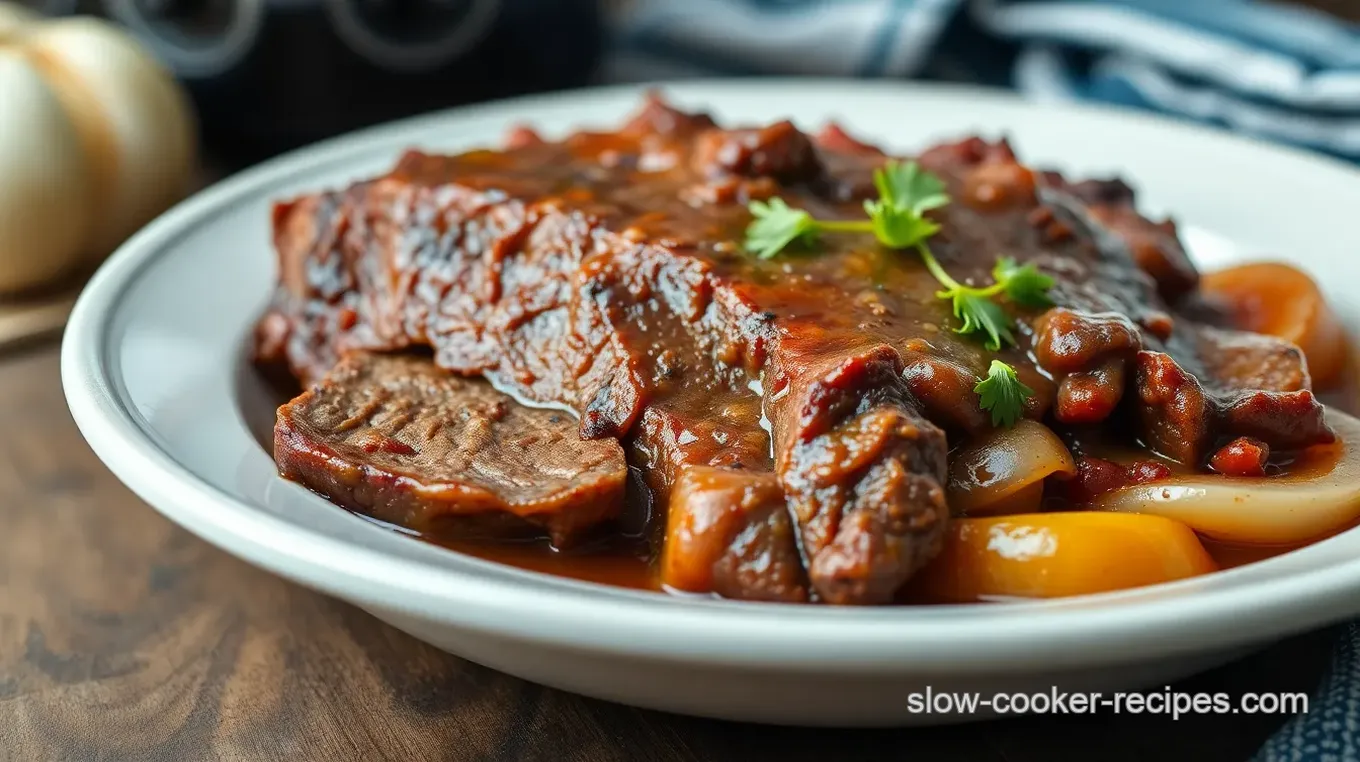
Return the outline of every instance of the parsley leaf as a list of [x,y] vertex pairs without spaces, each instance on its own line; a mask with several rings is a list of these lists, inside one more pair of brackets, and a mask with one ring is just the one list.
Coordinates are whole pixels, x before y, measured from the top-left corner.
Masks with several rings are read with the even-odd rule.
[[1025,400],[1034,395],[1034,391],[1020,381],[1014,368],[998,360],[992,360],[988,372],[987,378],[982,380],[974,387],[974,391],[979,394],[981,408],[990,412],[993,426],[1013,426],[1023,414]]
[[1012,257],[1001,257],[991,272],[995,282],[1001,285],[1004,292],[1011,301],[1024,306],[1033,307],[1047,307],[1054,304],[1046,292],[1054,285],[1054,278],[1040,272],[1033,264],[1018,265]]
[[951,299],[954,316],[962,321],[962,325],[955,329],[956,333],[967,335],[979,332],[985,333],[988,337],[984,345],[988,350],[997,351],[1005,344],[1015,344],[1015,338],[1009,324],[1010,319],[997,303],[978,290],[956,284],[953,288],[938,292],[937,297]]
[[940,229],[938,224],[924,217],[924,212],[947,204],[949,199],[939,178],[921,170],[915,162],[891,161],[874,172],[874,181],[880,195],[880,199],[865,201],[864,208],[870,220],[816,220],[805,210],[791,208],[779,197],[767,201],[753,200],[747,206],[753,217],[745,232],[745,249],[760,258],[769,259],[794,243],[811,244],[823,232],[861,233],[872,232],[880,243],[891,248],[904,249],[922,243]]
[[746,231],[746,249],[762,259],[771,258],[795,242],[810,244],[822,233],[871,233],[882,245],[899,250],[915,248],[930,273],[944,287],[936,296],[950,301],[954,317],[962,323],[955,331],[963,335],[983,334],[986,348],[995,352],[1004,345],[1017,343],[1009,317],[994,298],[1003,294],[1013,303],[1028,307],[1045,307],[1052,304],[1047,292],[1055,281],[1030,264],[1020,265],[1011,257],[999,258],[992,271],[993,283],[985,286],[964,285],[953,279],[928,249],[927,242],[941,227],[924,213],[950,203],[942,180],[911,162],[890,161],[874,172],[874,183],[880,198],[863,202],[867,220],[816,220],[805,210],[790,208],[781,198],[772,198],[769,202],[753,201],[748,205],[753,218]]
[[747,205],[754,218],[746,229],[745,249],[762,259],[771,258],[792,244],[811,245],[823,232],[867,233],[875,231],[875,223],[869,220],[816,220],[806,210],[791,208],[781,199],[775,196],[768,203],[757,200],[752,201]]
[[886,205],[910,212],[919,218],[925,211],[945,206],[949,201],[943,182],[933,174],[921,170],[915,161],[901,162],[890,159],[883,167],[875,170],[873,179],[881,200]]
[[751,201],[748,207],[754,218],[746,230],[746,249],[762,259],[771,258],[795,241],[805,244],[813,244],[817,235],[817,223],[807,211],[789,207],[782,199],[775,197],[767,203],[757,200]]
[[[1048,292],[1055,280],[1030,264],[1019,265],[1012,257],[1001,257],[992,269],[993,283],[984,287],[960,284],[943,268],[926,243],[941,227],[923,213],[950,203],[941,179],[920,169],[915,162],[890,161],[874,172],[874,183],[880,198],[863,203],[868,220],[816,220],[805,210],[791,208],[779,197],[767,202],[751,201],[748,206],[753,218],[746,230],[746,250],[763,259],[771,258],[794,243],[812,244],[821,233],[871,233],[882,245],[899,250],[915,248],[927,270],[944,287],[935,296],[950,302],[954,317],[962,323],[954,332],[965,335],[983,334],[985,347],[993,352],[1016,342],[1010,318],[994,298],[1003,294],[1012,302],[1026,307],[1044,307],[1052,305]],[[975,385],[982,409],[990,412],[993,426],[1013,426],[1024,413],[1024,401],[1035,393],[1020,381],[1013,367],[993,359],[986,377]]]
[[938,224],[911,210],[892,205],[885,200],[881,199],[876,201],[864,201],[864,207],[872,222],[874,234],[879,241],[890,248],[903,249],[922,243],[940,229]]

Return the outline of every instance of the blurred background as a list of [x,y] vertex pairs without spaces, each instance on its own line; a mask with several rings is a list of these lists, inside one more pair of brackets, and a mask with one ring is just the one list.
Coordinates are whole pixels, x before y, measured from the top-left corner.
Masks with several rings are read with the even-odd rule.
[[[617,741],[622,754],[704,756],[723,750],[837,759],[894,743],[889,736],[815,736],[778,729],[757,735],[690,720],[674,724],[620,707],[594,709],[442,659],[349,607],[329,604],[247,568],[152,515],[96,460],[75,429],[61,393],[57,336],[85,279],[123,240],[192,191],[283,151],[380,122],[477,101],[602,84],[696,77],[818,76],[940,81],[1009,89],[1038,103],[1100,102],[1207,124],[1360,165],[1360,0],[373,0],[0,0],[0,432],[0,526],[9,543],[0,543],[0,738],[110,749],[62,758],[105,759],[162,742],[160,759],[190,760],[199,738],[297,759],[314,729],[349,749],[366,742],[348,711],[395,719],[367,740],[397,749],[480,750],[503,740],[504,756],[580,744],[580,759]],[[989,725],[975,749],[993,759],[1090,758],[1149,759],[1175,744],[1187,759],[1221,759],[1256,748],[1283,720],[1242,716],[1198,724]],[[1311,689],[1326,666],[1332,633],[1317,633],[1190,685],[1213,690]],[[1294,743],[1318,726],[1353,738],[1360,679],[1343,677],[1358,650],[1360,625],[1351,623],[1325,711],[1278,740],[1291,759],[1356,758],[1351,747],[1303,757]],[[948,735],[913,735],[913,754],[945,758]],[[1268,178],[1232,192],[1279,194]],[[538,747],[524,739],[560,732],[562,746]],[[438,734],[424,731],[455,708],[459,714]]]
[[819,76],[935,80],[1011,88],[1032,100],[1111,103],[1201,121],[1349,160],[1360,161],[1360,0],[1311,0],[1271,3],[1242,0],[19,0],[0,0],[0,164],[8,178],[0,187],[0,327],[5,302],[79,278],[128,235],[194,187],[290,148],[394,118],[477,101],[598,84],[705,76]]
[[[1300,119],[1316,118],[1323,134],[1329,118],[1346,119],[1335,135],[1295,136],[1324,150],[1360,156],[1360,36],[1360,0],[1313,0],[1286,5],[1236,0],[1130,0],[1018,2],[953,0],[178,0],[21,0],[33,12],[55,17],[86,13],[103,17],[127,31],[190,90],[209,152],[239,162],[392,118],[462,103],[597,83],[694,76],[808,75],[911,78],[975,82],[1014,87],[1036,97],[1090,98],[1170,110],[1285,139],[1288,125],[1269,125],[1269,115],[1285,121],[1288,113],[1243,113],[1238,106],[1297,108]],[[1348,74],[1351,82],[1326,96],[1328,75]],[[1236,77],[1241,104],[1228,102]]]

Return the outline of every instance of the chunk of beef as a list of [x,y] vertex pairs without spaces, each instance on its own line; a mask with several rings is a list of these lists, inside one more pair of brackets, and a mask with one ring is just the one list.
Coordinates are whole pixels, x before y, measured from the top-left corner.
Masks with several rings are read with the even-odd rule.
[[864,154],[880,156],[884,156],[884,152],[878,147],[863,141],[851,135],[839,124],[835,122],[829,122],[815,135],[814,140],[818,145],[835,154]]
[[1071,477],[1054,476],[1051,482],[1053,489],[1045,494],[1079,505],[1091,502],[1100,495],[1125,487],[1153,482],[1171,477],[1173,472],[1166,464],[1151,460],[1141,460],[1126,464],[1121,464],[1100,458],[1079,454],[1075,459],[1076,471]]
[[535,129],[526,125],[514,125],[506,134],[503,140],[504,147],[508,149],[520,148],[540,144],[545,142]]
[[697,133],[718,126],[708,114],[684,112],[669,105],[659,91],[651,90],[644,95],[643,104],[633,116],[620,128],[620,134],[646,140],[657,138],[668,139],[690,137]]
[[908,396],[901,354],[884,344],[842,354],[829,352],[821,337],[809,328],[783,338],[780,357],[767,371],[766,382],[774,385],[769,408],[775,443],[776,469],[793,513],[799,523],[811,581],[822,599],[836,604],[888,600],[905,579],[937,553],[950,515],[943,492],[947,474],[947,447],[943,431],[922,417]]
[[635,461],[648,476],[649,485],[667,508],[660,567],[661,582],[672,589],[693,592],[713,592],[726,597],[790,602],[805,601],[811,597],[795,527],[778,480],[769,463],[770,439],[759,426],[760,404],[754,397],[719,392],[707,394],[708,414],[698,419],[683,412],[685,405],[657,404],[645,410],[632,442]]
[[752,473],[736,469],[722,469],[702,466],[683,470],[672,488],[661,565],[662,582],[675,589],[694,592],[712,592],[722,596],[758,600],[797,602],[808,600],[807,576],[798,552],[796,533],[779,483],[772,473]]
[[1279,391],[1222,386],[1219,379],[1206,374],[1209,384],[1204,383],[1166,353],[1143,351],[1136,358],[1137,386],[1140,404],[1137,409],[1146,441],[1160,452],[1187,464],[1202,465],[1213,450],[1226,442],[1243,436],[1258,440],[1266,447],[1293,450],[1334,441],[1334,436],[1324,419],[1322,406],[1309,389]]
[[1211,457],[1210,464],[1213,471],[1227,475],[1243,477],[1262,477],[1266,475],[1270,452],[1268,446],[1258,440],[1247,437],[1239,437],[1221,448]]
[[761,129],[739,130],[712,129],[701,134],[697,140],[692,161],[695,172],[702,176],[729,174],[747,177],[766,177],[785,182],[794,182],[812,178],[821,174],[822,168],[811,141],[789,121],[782,121]]
[[1137,265],[1155,281],[1162,296],[1173,303],[1194,290],[1198,284],[1198,273],[1178,239],[1176,225],[1170,218],[1157,224],[1142,216],[1135,207],[1135,191],[1120,179],[1092,180],[1070,183],[1056,172],[1043,172],[1040,177],[1046,185],[1069,194],[1082,202],[1093,216],[1124,241]]
[[483,381],[463,378],[444,372],[424,357],[357,353],[346,356],[321,382],[278,410],[275,432],[275,456],[281,473],[345,507],[412,529],[442,533],[510,535],[546,532],[557,546],[568,545],[600,522],[617,517],[623,505],[627,471],[622,449],[615,440],[581,440],[572,417],[564,412],[524,407]]
[[[813,254],[758,260],[741,252],[747,199],[775,195],[821,219],[859,219],[883,155],[835,133],[813,142],[788,123],[747,130],[719,130],[708,117],[682,114],[654,98],[621,130],[455,156],[409,153],[383,178],[280,206],[275,221],[282,282],[260,335],[262,355],[280,354],[305,378],[347,351],[430,345],[441,368],[491,379],[529,399],[575,409],[584,438],[623,438],[634,461],[648,469],[660,505],[670,505],[676,586],[710,585],[729,596],[881,604],[935,551],[949,516],[942,492],[950,431],[966,436],[990,425],[971,389],[994,356],[1012,364],[1035,393],[1024,414],[1090,423],[1105,421],[1136,395],[1143,403],[1139,433],[1196,464],[1221,441],[1251,436],[1271,448],[1295,447],[1327,438],[1300,359],[1278,343],[1246,352],[1237,336],[1211,333],[1177,308],[1184,283],[1135,257],[1136,236],[1148,232],[1129,202],[1051,181],[1019,163],[1009,145],[975,138],[926,150],[918,161],[943,179],[954,203],[930,213],[941,227],[930,248],[956,280],[983,283],[1002,254],[1054,276],[1055,313],[1007,305],[1020,344],[993,354],[952,330],[957,324],[936,283],[914,255],[881,248],[868,236],[824,236]],[[1174,272],[1176,248],[1159,253]]]
[[1036,323],[1036,354],[1044,368],[1060,379],[1054,413],[1059,422],[1071,424],[1099,423],[1109,417],[1123,398],[1127,364],[1142,347],[1142,334],[1125,315],[1118,313],[1098,313],[1080,312],[1060,307],[1047,311]]

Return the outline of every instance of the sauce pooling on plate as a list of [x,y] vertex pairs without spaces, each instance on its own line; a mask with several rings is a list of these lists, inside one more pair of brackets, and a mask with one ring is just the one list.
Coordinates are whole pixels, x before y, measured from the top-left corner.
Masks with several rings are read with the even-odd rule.
[[[625,588],[662,591],[655,554],[644,537],[615,535],[594,544],[564,552],[553,548],[547,541],[493,542],[422,535],[422,539],[467,555],[532,571]],[[1200,539],[1210,565],[1204,565],[1205,557],[1191,551],[1180,557],[1187,571],[1202,573],[1254,563],[1296,550],[1354,527],[1353,523],[1307,542],[1278,545],[1268,544],[1246,545]],[[1060,542],[1083,542],[1081,538],[1044,537],[1050,528],[1045,523],[1020,520],[1005,529],[1006,543],[995,549],[996,558],[1016,564],[1034,563],[1037,578],[1056,571],[1041,560],[1055,555],[1056,549],[1043,546]],[[944,555],[925,570],[922,581],[908,587],[898,596],[898,603],[966,602],[992,602],[1028,596],[994,592],[973,594],[958,588],[941,592],[926,590],[934,576],[955,574],[958,558]],[[1123,588],[1163,580],[1158,569],[1133,569],[1117,539],[1088,549],[1088,554],[1101,553],[1109,564],[1100,567],[1112,573],[1090,585],[1086,592]],[[1348,364],[1338,383],[1326,393],[1328,403],[1353,412],[1360,397],[1360,377],[1353,364]],[[1336,454],[1324,447],[1282,466],[1277,475],[1288,473],[1295,467],[1310,471],[1329,469]],[[1136,450],[1122,449],[1101,451],[1115,462],[1126,462],[1137,458]],[[1080,567],[1067,571],[1089,582],[1101,569]],[[1063,507],[1062,497],[1049,502],[1044,508]],[[1184,534],[1174,534],[1172,544],[1181,543],[1183,551]],[[988,559],[972,558],[969,562],[983,567]],[[1144,560],[1149,566],[1164,562]],[[1176,463],[1167,467],[1183,471]],[[1153,533],[1142,539],[1157,539]]]
[[[1078,534],[1053,535],[1051,523],[1025,515],[1020,520],[992,519],[979,529],[1003,540],[984,544],[997,547],[966,548],[967,541],[952,539],[956,553],[941,556],[924,570],[921,580],[907,586],[898,597],[898,603],[993,602],[1063,591],[996,592],[1006,573],[1005,565],[1033,564],[1033,578],[1060,577],[1053,585],[1085,584],[1084,592],[1100,592],[1165,580],[1167,560],[1140,555],[1132,560],[1117,533],[1102,532],[1098,525],[1091,533],[1097,543]],[[542,573],[639,590],[662,590],[655,555],[643,538],[613,539],[562,553],[543,540],[508,543],[423,536],[427,541],[482,559]],[[1196,552],[1183,531],[1169,533],[1171,564],[1182,564],[1185,576],[1257,562],[1296,550],[1354,527],[1352,523],[1306,542],[1286,544],[1233,544],[1200,538],[1204,554]],[[946,584],[938,577],[957,577],[961,563],[972,564],[972,574],[983,573],[991,555],[1004,567],[992,570],[998,579],[987,593],[968,590],[957,579]],[[1327,394],[1329,403],[1353,411],[1360,396],[1360,377],[1350,365],[1337,386]],[[1321,447],[1281,466],[1276,476],[1293,472],[1326,470],[1334,464],[1335,452]],[[1057,555],[1057,542],[1081,543],[1084,558],[1100,557],[1101,565],[1059,569],[1044,561]],[[1122,449],[1097,451],[1119,463],[1136,459],[1136,451]],[[1135,547],[1167,539],[1156,534],[1159,525],[1146,535],[1135,537]],[[1071,507],[1058,498],[1048,501],[1044,509]],[[995,525],[1009,522],[1003,531],[994,531]],[[982,523],[965,519],[965,526],[973,527]],[[960,559],[958,555],[972,552],[972,558]],[[1183,472],[1177,463],[1167,467]],[[940,585],[944,589],[932,590],[930,585]]]

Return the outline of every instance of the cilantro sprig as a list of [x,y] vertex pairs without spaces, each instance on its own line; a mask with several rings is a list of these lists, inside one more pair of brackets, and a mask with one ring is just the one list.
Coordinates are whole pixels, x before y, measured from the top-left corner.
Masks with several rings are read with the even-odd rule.
[[993,426],[1002,427],[1012,427],[1023,414],[1025,400],[1034,395],[1034,391],[1019,380],[1016,370],[1007,364],[998,360],[992,360],[987,377],[974,386],[974,391],[979,395],[981,408],[990,412]]
[[870,222],[816,220],[807,211],[790,207],[781,199],[776,197],[767,202],[756,200],[749,203],[748,208],[754,217],[746,232],[746,249],[762,259],[770,259],[795,242],[805,246],[812,246],[822,232],[874,232]]
[[[979,335],[991,352],[1016,343],[1011,321],[996,299],[1003,296],[1010,302],[1028,307],[1045,307],[1053,304],[1047,293],[1055,281],[1030,264],[1019,264],[1011,257],[1000,257],[991,271],[992,283],[984,286],[965,285],[952,278],[933,254],[926,242],[941,229],[925,212],[945,206],[950,201],[942,181],[913,162],[889,161],[873,175],[879,198],[865,201],[866,220],[818,220],[805,210],[791,208],[781,198],[751,202],[748,207],[754,218],[746,230],[746,250],[765,260],[794,245],[813,246],[822,234],[838,233],[872,234],[882,245],[899,250],[914,249],[929,272],[943,287],[935,296],[950,303],[953,315],[960,323],[954,332],[965,335]],[[1019,380],[1013,367],[993,359],[986,377],[975,386],[982,408],[991,412],[994,426],[1011,426],[1022,416],[1024,400],[1034,393]]]
[[991,351],[997,351],[1004,345],[1013,345],[1017,342],[1010,326],[1010,319],[993,298],[1003,294],[1011,301],[1028,307],[1044,307],[1052,304],[1046,292],[1053,284],[1053,279],[1041,273],[1031,264],[1018,265],[1009,257],[1000,258],[992,270],[993,284],[983,287],[976,287],[960,284],[947,273],[923,243],[918,248],[918,252],[927,269],[944,287],[936,296],[951,301],[953,315],[962,322],[955,332],[966,335],[986,333],[984,346]]
[[953,315],[961,322],[955,331],[963,335],[984,334],[986,347],[993,352],[1016,341],[1007,315],[994,298],[1003,295],[1014,303],[1033,308],[1051,305],[1047,292],[1055,282],[1031,264],[1020,265],[1007,256],[998,260],[992,271],[993,283],[980,287],[961,284],[948,274],[927,246],[927,240],[940,230],[939,224],[924,214],[946,205],[950,201],[942,181],[913,162],[890,161],[874,173],[874,184],[880,197],[863,202],[867,220],[818,220],[805,210],[791,208],[780,197],[748,204],[754,219],[746,230],[746,249],[760,258],[771,258],[792,245],[812,246],[823,233],[869,233],[888,248],[916,251],[932,276],[944,287],[936,296],[951,303]]
[[921,244],[940,229],[938,223],[924,216],[924,212],[943,206],[949,202],[942,182],[932,174],[921,171],[915,162],[900,163],[892,161],[874,172],[874,183],[880,198],[864,201],[864,207],[868,220],[818,220],[805,210],[792,208],[777,196],[767,201],[750,201],[748,208],[754,218],[746,231],[745,249],[763,259],[771,258],[795,243],[805,246],[814,245],[822,233],[869,233],[889,248],[906,249]]

